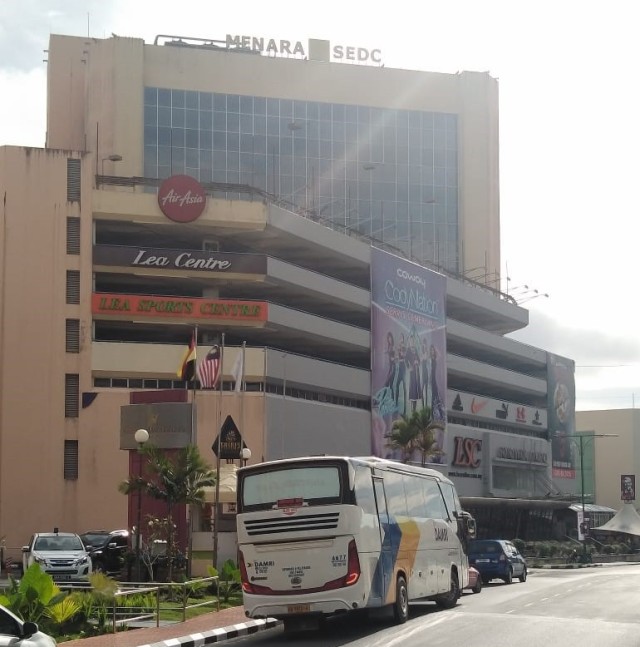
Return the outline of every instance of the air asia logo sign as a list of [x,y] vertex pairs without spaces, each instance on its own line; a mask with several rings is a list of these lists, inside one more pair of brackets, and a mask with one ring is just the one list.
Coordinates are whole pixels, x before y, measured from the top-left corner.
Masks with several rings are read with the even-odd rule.
[[158,203],[163,214],[175,222],[186,223],[196,220],[202,213],[206,205],[206,197],[203,188],[198,181],[187,175],[176,175],[168,178],[163,181],[158,191]]

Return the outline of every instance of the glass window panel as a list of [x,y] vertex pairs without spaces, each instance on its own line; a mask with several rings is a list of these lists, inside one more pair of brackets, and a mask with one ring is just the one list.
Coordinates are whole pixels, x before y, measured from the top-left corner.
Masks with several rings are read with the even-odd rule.
[[253,152],[253,136],[244,134],[240,136],[240,151],[245,153],[249,153]]
[[240,166],[239,168],[241,172],[251,172],[253,169],[253,156],[249,153],[240,153]]
[[279,116],[280,112],[279,107],[279,100],[277,99],[267,98],[267,116]]
[[144,121],[145,125],[156,125],[158,116],[158,110],[156,106],[144,106]]
[[233,113],[227,113],[227,131],[231,133],[239,133],[240,121],[240,115]]
[[186,155],[185,162],[187,167],[194,168],[198,168],[199,164],[199,152],[197,149],[187,148],[186,151]]
[[316,139],[312,139],[307,142],[307,154],[309,158],[315,158],[319,156],[319,143]]
[[437,167],[434,170],[434,186],[443,187],[446,185],[446,169]]
[[282,99],[280,102],[280,116],[284,118],[288,118],[289,122],[293,116],[293,102],[290,100],[286,100]]
[[244,134],[253,134],[253,117],[250,115],[246,115],[242,114],[240,117],[240,132]]
[[169,146],[158,146],[157,152],[158,158],[158,164],[164,166],[168,166],[170,163],[170,150]]
[[208,130],[212,130],[213,118],[213,111],[201,111],[198,113],[199,119],[199,127]]
[[155,126],[144,126],[144,141],[145,145],[157,145],[158,142],[157,129]]
[[212,181],[215,182],[227,182],[226,168],[222,168],[224,169],[214,169],[212,175]]
[[230,151],[239,151],[239,133],[233,133],[229,132],[227,135],[227,149]]
[[444,151],[446,146],[446,135],[445,131],[441,130],[434,130],[434,149]]
[[227,182],[232,183],[236,183],[236,184],[240,182],[240,175],[238,171],[227,170]]
[[288,155],[281,155],[280,160],[280,174],[293,175],[293,158]]
[[213,108],[213,95],[210,93],[201,92],[199,95],[199,108],[202,110],[211,111]]
[[242,114],[247,115],[253,115],[253,96],[241,96],[239,104],[240,110],[239,110]]
[[266,115],[266,99],[263,97],[254,97],[254,114],[264,116]]
[[187,129],[185,132],[185,144],[187,148],[198,148],[199,144],[199,134],[198,130]]
[[184,168],[185,158],[185,148],[180,148],[172,147],[172,158],[171,163],[173,169]]
[[240,99],[239,95],[227,95],[227,111],[230,113],[239,113]]
[[226,113],[215,112],[213,118],[213,126],[214,130],[219,131],[227,131],[227,117]]
[[350,105],[345,105],[345,120],[350,123],[355,124],[358,119],[358,111],[356,106]]
[[217,150],[226,150],[226,132],[217,132],[217,131],[213,133],[213,148]]
[[306,119],[307,113],[307,106],[306,102],[302,101],[294,101],[293,106],[293,116],[297,119]]
[[198,112],[197,110],[185,110],[185,117],[186,115],[185,123],[186,128],[195,128],[197,129],[199,125]]
[[174,147],[184,147],[185,143],[185,130],[181,128],[173,128],[171,131],[171,145]]
[[318,106],[318,119],[325,121],[330,121],[332,116],[332,109],[331,104],[325,103],[319,103]]
[[200,144],[199,146],[201,149],[210,151],[213,147],[212,143],[213,135],[212,131],[208,130],[201,130],[200,133]]
[[332,158],[332,148],[331,141],[321,140],[319,143],[319,149],[320,157],[327,160]]
[[226,169],[227,163],[226,157],[226,153],[222,151],[213,151],[213,168],[217,170],[222,170]]
[[267,116],[267,134],[269,135],[278,136],[280,131],[280,121],[278,117],[272,116]]
[[297,156],[306,156],[306,143],[304,139],[294,138],[294,154]]
[[266,117],[262,116],[256,116],[254,119],[254,133],[257,135],[265,135],[267,132]]
[[266,138],[264,136],[260,137],[261,136],[257,136],[253,138],[253,152],[257,154],[266,154],[267,150]]
[[185,128],[185,110],[178,108],[172,108],[171,123],[172,127],[177,128]]
[[238,171],[239,167],[239,153],[235,152],[227,152],[227,167],[229,170]]
[[158,126],[171,126],[171,108],[167,107],[158,107]]
[[219,111],[226,112],[227,108],[226,99],[226,94],[213,93],[213,107],[214,111]]
[[145,87],[144,92],[144,106],[157,106],[158,102],[158,92],[157,88]]
[[317,120],[319,117],[319,104],[315,102],[309,102],[307,105],[307,120]]
[[158,88],[158,106],[171,107],[171,91],[167,89]]
[[189,109],[195,110],[197,111],[199,107],[199,100],[198,93],[194,91],[185,91],[185,107]]
[[185,108],[185,92],[181,90],[171,90],[171,103],[172,107],[177,108]]

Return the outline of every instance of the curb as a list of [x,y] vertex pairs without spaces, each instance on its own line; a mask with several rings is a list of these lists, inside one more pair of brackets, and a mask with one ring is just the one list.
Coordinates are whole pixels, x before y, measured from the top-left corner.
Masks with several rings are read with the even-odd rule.
[[204,645],[221,642],[233,638],[255,634],[259,631],[274,628],[280,625],[281,621],[271,618],[254,620],[208,631],[196,633],[181,637],[167,639],[167,640],[141,645],[138,647],[200,647]]

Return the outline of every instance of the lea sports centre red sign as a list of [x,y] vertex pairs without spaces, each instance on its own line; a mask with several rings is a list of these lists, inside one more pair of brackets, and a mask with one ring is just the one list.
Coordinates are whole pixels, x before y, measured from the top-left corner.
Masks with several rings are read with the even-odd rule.
[[203,188],[198,181],[188,175],[174,175],[164,180],[158,189],[158,204],[164,215],[175,222],[186,223],[196,220],[202,213],[206,205],[206,196]]

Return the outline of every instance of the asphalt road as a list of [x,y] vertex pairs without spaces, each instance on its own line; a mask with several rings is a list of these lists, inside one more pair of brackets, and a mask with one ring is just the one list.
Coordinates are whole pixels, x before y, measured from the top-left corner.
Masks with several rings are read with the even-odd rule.
[[284,637],[282,628],[267,631],[233,643],[262,647],[286,644],[292,647],[320,646],[325,647],[476,647],[566,647],[573,644],[582,647],[640,647],[640,566],[625,565],[571,570],[540,570],[531,574],[526,582],[507,585],[497,582],[486,585],[480,594],[465,593],[455,609],[447,611],[438,610],[433,603],[412,604],[410,618],[405,625],[395,626],[388,617],[349,616],[329,621],[324,630]]

